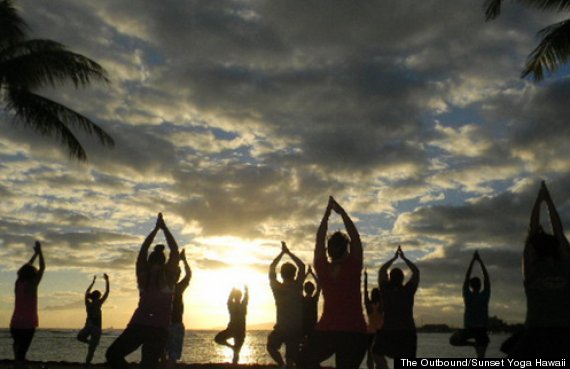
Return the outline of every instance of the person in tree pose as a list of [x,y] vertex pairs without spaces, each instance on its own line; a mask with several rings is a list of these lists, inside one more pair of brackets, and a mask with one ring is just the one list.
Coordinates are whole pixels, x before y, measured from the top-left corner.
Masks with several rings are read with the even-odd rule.
[[[175,366],[177,361],[181,358],[185,332],[185,327],[183,323],[184,306],[183,299],[183,294],[189,285],[192,275],[191,270],[186,258],[185,250],[180,251],[180,258],[184,265],[185,274],[183,278],[175,284],[174,298],[172,305],[172,311],[171,320],[166,348],[166,353],[167,357],[166,362],[166,369],[173,369]],[[178,267],[176,280],[179,279],[181,272],[180,268]]]
[[[242,299],[242,292],[237,288],[233,288],[230,293],[228,299],[227,304],[230,320],[226,329],[220,332],[215,336],[214,341],[218,344],[226,346],[233,350],[233,355],[232,364],[238,364],[240,352],[244,342],[246,334],[246,322],[247,308],[249,300],[249,291],[247,285],[244,288],[244,293]],[[233,338],[233,344],[228,342],[229,338]]]
[[379,288],[373,288],[371,292],[368,291],[368,274],[365,269],[364,276],[364,304],[368,320],[367,327],[368,340],[367,361],[367,369],[374,369],[374,367],[380,369],[387,369],[388,367],[385,357],[380,355],[374,355],[373,350],[374,340],[377,332],[383,328],[384,320],[383,305],[382,307],[381,294]]
[[[359,233],[346,211],[330,196],[322,221],[317,231],[314,258],[315,270],[323,292],[324,304],[323,312],[317,324],[315,329],[302,353],[301,367],[307,369],[314,369],[319,368],[320,363],[334,354],[336,359],[336,367],[344,369],[358,369],[365,355],[367,348],[366,324],[362,308],[361,277],[363,262],[363,253]],[[339,231],[334,233],[326,240],[329,217],[333,211],[341,216],[348,234]]]
[[[289,250],[285,242],[282,242],[282,248],[280,253],[272,262],[269,269],[269,274],[270,286],[274,296],[276,307],[276,324],[273,330],[269,335],[267,341],[267,349],[273,360],[277,363],[279,367],[293,367],[297,361],[303,334],[303,284],[305,277],[305,264],[295,255]],[[276,267],[284,255],[288,255],[296,265],[287,262],[282,265],[280,271],[282,282],[277,281]],[[284,361],[278,349],[285,343],[286,351]]]
[[[137,284],[139,289],[139,303],[127,327],[119,337],[111,344],[106,353],[107,361],[112,369],[127,369],[128,365],[124,357],[142,346],[140,365],[142,369],[156,369],[166,344],[171,320],[172,304],[176,282],[178,277],[178,266],[179,260],[178,245],[165,223],[162,214],[159,213],[155,227],[147,237],[141,246],[136,263]],[[156,245],[149,256],[148,251],[159,229],[163,232],[170,250],[169,257],[167,262],[164,252],[164,245]]]
[[[384,311],[384,325],[383,329],[378,331],[376,337],[374,347],[374,353],[383,356],[388,356],[394,358],[415,358],[417,347],[417,336],[413,313],[414,297],[419,284],[420,273],[416,265],[406,258],[400,246],[399,246],[393,258],[387,261],[379,270],[378,283],[380,288]],[[399,256],[412,271],[412,275],[408,282],[404,284],[404,274],[402,270],[398,268],[393,268],[388,277],[388,269]]]
[[[15,360],[15,369],[26,368],[26,356],[39,322],[37,305],[38,293],[38,287],[44,273],[46,266],[40,242],[36,241],[34,247],[34,253],[30,260],[19,269],[17,273],[17,279],[15,283],[15,306],[10,325],[10,332],[13,339],[13,349]],[[37,257],[39,260],[39,268],[32,266]]]
[[86,368],[90,367],[95,351],[99,343],[102,332],[102,306],[107,299],[109,294],[109,278],[107,274],[104,274],[106,288],[102,297],[99,290],[91,291],[96,281],[96,276],[94,276],[93,281],[86,290],[84,299],[87,316],[85,326],[78,332],[77,339],[80,341],[88,344],[88,350],[85,363]]
[[[508,353],[511,358],[551,358],[570,357],[570,245],[566,239],[560,218],[545,183],[542,182],[531,214],[529,231],[524,248],[523,261],[523,269],[524,286],[527,303],[527,310],[524,331],[513,339],[503,344],[502,349]],[[540,224],[540,209],[544,202],[549,212],[553,234],[546,233]]]
[[[465,305],[464,320],[464,329],[454,333],[450,338],[450,344],[454,346],[474,346],[477,354],[477,358],[484,358],[489,341],[487,333],[488,315],[488,307],[490,298],[491,290],[489,275],[485,266],[477,251],[475,251],[467,271],[463,285],[463,297]],[[481,280],[477,277],[471,277],[472,268],[476,260],[480,264],[483,274],[483,290],[481,290]],[[469,340],[474,338],[474,341]]]
[[318,303],[321,291],[321,288],[317,278],[310,265],[305,278],[306,280],[308,276],[312,276],[315,282],[306,281],[304,285],[304,290],[305,294],[303,297],[303,334],[304,342],[306,343],[309,337],[313,332],[318,319]]

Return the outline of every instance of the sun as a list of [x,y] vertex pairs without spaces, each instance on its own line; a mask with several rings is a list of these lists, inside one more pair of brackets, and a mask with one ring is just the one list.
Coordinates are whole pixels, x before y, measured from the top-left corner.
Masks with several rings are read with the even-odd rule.
[[[267,275],[247,266],[243,266],[203,270],[199,270],[194,273],[196,277],[191,281],[189,293],[185,295],[185,302],[189,319],[189,324],[199,329],[215,329],[223,327],[227,324],[229,317],[227,309],[227,301],[229,294],[233,288],[238,288],[243,292],[246,285],[248,286],[250,298],[248,308],[248,326],[268,322],[274,320],[274,304]],[[194,320],[193,317],[199,319],[199,321]]]

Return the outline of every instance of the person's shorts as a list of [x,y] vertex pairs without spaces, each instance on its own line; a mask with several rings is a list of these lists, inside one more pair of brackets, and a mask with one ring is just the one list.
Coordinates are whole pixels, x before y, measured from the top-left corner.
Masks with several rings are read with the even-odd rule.
[[466,328],[458,331],[453,334],[450,338],[450,344],[454,346],[463,346],[469,344],[467,340],[474,339],[476,346],[487,346],[489,343],[489,337],[487,333],[487,329],[483,327],[479,328]]
[[376,334],[373,349],[373,353],[382,356],[387,356],[393,358],[416,358],[417,344],[417,335],[415,330],[379,330]]
[[168,339],[166,347],[166,352],[169,359],[174,360],[180,360],[182,353],[183,344],[185,333],[185,327],[183,323],[174,323],[170,325],[169,330]]

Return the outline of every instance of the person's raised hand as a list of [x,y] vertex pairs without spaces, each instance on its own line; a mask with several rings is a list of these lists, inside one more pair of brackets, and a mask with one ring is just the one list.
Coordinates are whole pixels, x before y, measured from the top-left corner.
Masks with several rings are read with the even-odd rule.
[[160,229],[164,229],[165,228],[165,224],[162,213],[158,213],[158,214],[156,222],[156,227]]
[[106,281],[110,280],[109,279],[109,278],[108,274],[104,273],[103,276]]
[[41,252],[41,245],[40,241],[36,240],[34,246],[34,252],[39,253]]

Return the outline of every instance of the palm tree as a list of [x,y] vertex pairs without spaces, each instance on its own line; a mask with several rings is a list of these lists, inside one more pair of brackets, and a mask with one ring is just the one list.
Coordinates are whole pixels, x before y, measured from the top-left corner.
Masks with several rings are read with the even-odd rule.
[[[538,35],[542,38],[538,45],[529,55],[521,75],[522,79],[531,75],[536,82],[544,79],[544,71],[553,72],[566,63],[570,53],[570,18],[561,22],[553,24],[539,31]],[[570,10],[570,0],[514,0],[525,5],[542,10],[566,11]],[[502,0],[486,0],[485,5],[485,10],[486,20],[490,20],[494,19],[500,14],[501,8]]]
[[12,0],[0,0],[0,102],[4,105],[4,109],[15,117],[15,122],[25,125],[39,134],[54,137],[66,147],[71,157],[84,162],[87,158],[85,151],[71,129],[77,129],[96,136],[101,145],[111,147],[115,145],[112,137],[89,119],[61,104],[32,92],[41,87],[50,86],[54,87],[69,79],[77,87],[84,86],[93,80],[109,81],[106,72],[99,64],[84,56],[70,51],[63,45],[54,41],[41,39],[28,39],[26,32],[28,28],[25,22],[17,13]]

